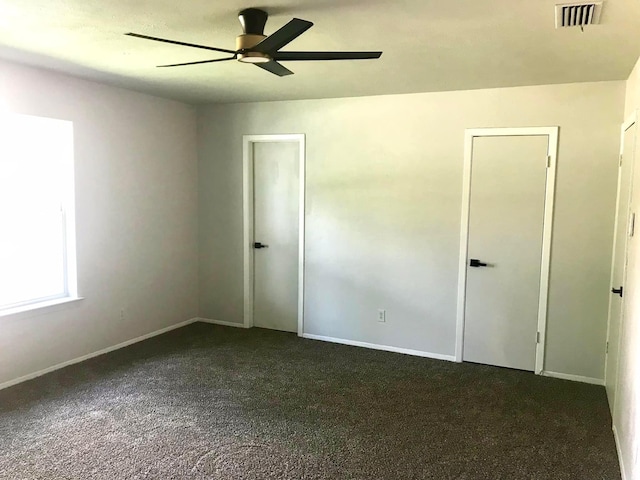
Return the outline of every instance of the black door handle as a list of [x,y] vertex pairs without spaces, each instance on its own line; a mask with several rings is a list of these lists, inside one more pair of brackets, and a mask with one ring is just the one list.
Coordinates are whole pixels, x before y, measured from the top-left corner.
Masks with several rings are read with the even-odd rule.
[[623,286],[620,286],[619,289],[613,288],[612,288],[611,292],[615,294],[617,294],[621,297],[623,297]]
[[255,249],[259,249],[268,248],[268,245],[263,244],[259,242],[255,242],[253,245]]
[[487,265],[487,263],[480,262],[480,260],[476,259],[470,259],[469,267],[486,267]]

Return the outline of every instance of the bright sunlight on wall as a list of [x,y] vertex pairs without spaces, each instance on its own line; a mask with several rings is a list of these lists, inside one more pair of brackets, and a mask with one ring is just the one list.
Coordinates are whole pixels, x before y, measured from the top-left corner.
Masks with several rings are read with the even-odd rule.
[[68,121],[5,113],[0,115],[0,224],[2,228],[0,235],[0,314],[23,309],[45,302],[77,297],[75,250],[73,162],[73,125]]

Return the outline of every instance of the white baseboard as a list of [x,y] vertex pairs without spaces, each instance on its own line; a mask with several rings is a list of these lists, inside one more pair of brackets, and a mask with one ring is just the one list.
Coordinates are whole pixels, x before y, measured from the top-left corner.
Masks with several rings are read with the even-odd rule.
[[618,433],[616,428],[615,425],[612,428],[618,457],[620,466],[622,480],[627,480],[623,458]]
[[548,371],[544,371],[540,373],[543,376],[551,377],[566,380],[574,381],[596,385],[600,386],[604,386],[604,380],[595,378],[576,375],[560,373]]
[[197,321],[207,323],[224,326],[239,328],[248,328],[242,323],[229,322],[225,321],[209,319],[205,318],[198,318],[194,320]]
[[124,342],[68,361],[56,365],[0,384],[0,390],[7,388],[69,366],[131,345],[145,340],[191,324],[199,320],[197,317],[192,319],[167,327]]
[[303,334],[301,337],[312,340],[316,340],[353,346],[404,354],[415,356],[448,361],[455,362],[455,355],[446,355],[395,347],[350,340],[324,336],[309,334]]

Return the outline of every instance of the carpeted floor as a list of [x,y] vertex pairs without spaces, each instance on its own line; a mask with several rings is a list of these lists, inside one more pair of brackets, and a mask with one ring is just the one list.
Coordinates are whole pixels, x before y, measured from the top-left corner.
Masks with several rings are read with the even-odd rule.
[[299,339],[295,335],[259,329],[243,330],[198,323],[5,390],[0,392],[0,479],[379,479],[517,479],[589,480],[620,479],[604,388],[543,377],[528,373],[478,365],[452,363]]

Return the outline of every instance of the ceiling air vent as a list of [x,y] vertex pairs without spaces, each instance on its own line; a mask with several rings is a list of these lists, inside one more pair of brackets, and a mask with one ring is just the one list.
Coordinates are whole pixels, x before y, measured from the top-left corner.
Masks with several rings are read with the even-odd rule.
[[582,27],[599,23],[603,2],[581,2],[556,5],[556,28],[567,27]]

